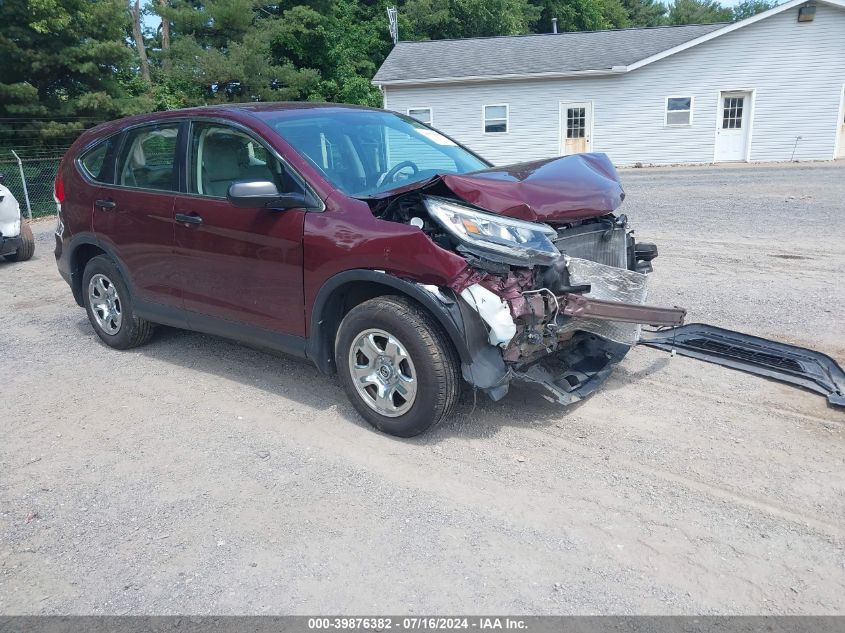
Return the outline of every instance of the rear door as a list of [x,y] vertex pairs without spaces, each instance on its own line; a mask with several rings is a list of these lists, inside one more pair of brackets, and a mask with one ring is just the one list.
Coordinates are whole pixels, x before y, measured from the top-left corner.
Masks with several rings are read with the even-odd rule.
[[129,277],[136,296],[143,300],[177,309],[181,309],[181,299],[174,263],[174,226],[173,207],[179,180],[177,150],[180,136],[185,126],[179,122],[167,122],[133,128],[124,133],[116,159],[112,184],[105,184],[98,187],[94,197],[93,226],[98,238],[116,255],[125,272]]
[[237,208],[226,199],[229,184],[239,180],[269,180],[275,182],[280,191],[288,192],[301,185],[292,177],[290,171],[263,142],[247,130],[224,123],[196,121],[191,126],[186,159],[187,193],[178,195],[175,204],[176,231],[175,236],[178,268],[182,276],[183,301],[190,327],[210,331],[220,330],[222,320],[234,324],[299,337],[305,336],[303,284],[303,231],[305,211],[301,209],[276,210]]

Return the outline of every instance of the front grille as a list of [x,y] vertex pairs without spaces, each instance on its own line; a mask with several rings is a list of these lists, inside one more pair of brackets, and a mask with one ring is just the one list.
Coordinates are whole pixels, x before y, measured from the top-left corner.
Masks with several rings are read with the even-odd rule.
[[554,243],[563,254],[572,257],[588,260],[610,266],[621,268],[627,268],[627,242],[625,229],[621,227],[610,227],[606,224],[590,224],[560,231]]

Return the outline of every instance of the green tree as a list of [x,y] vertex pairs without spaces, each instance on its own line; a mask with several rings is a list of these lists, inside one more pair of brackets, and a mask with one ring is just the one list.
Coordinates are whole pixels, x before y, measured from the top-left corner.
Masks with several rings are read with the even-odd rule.
[[370,83],[370,79],[391,47],[386,26],[386,18],[379,14],[380,4],[368,5],[347,0],[329,3],[326,7],[312,5],[298,5],[284,11],[280,20],[276,21],[272,44],[273,57],[280,63],[299,68],[309,68],[319,75],[320,80],[306,96],[312,100],[340,101],[370,105],[381,105],[381,95]]
[[717,0],[675,0],[669,9],[668,18],[669,24],[676,25],[730,22],[732,18],[732,13],[730,9],[722,6]]
[[200,3],[189,0],[174,0],[170,3],[158,2],[151,7],[168,25],[169,48],[158,51],[158,63],[154,73],[159,92],[145,95],[161,104],[162,99],[181,95],[181,105],[212,103],[221,101],[290,100],[305,98],[319,83],[319,74],[312,69],[295,67],[292,63],[279,62],[273,55],[273,42],[282,24],[278,13],[255,0],[206,0]]
[[503,35],[516,35],[528,33],[539,16],[539,8],[527,0],[408,0],[401,10],[400,35],[405,39],[446,39]]
[[732,17],[733,21],[737,21],[751,17],[762,12],[773,8],[777,6],[779,2],[766,0],[744,0],[732,8]]
[[630,25],[636,27],[645,27],[658,26],[664,24],[666,20],[666,7],[658,0],[621,0],[626,12],[628,19]]
[[533,24],[533,31],[543,33],[552,32],[552,19],[557,18],[559,31],[574,31],[597,30],[626,27],[629,23],[627,13],[620,0],[535,0],[534,4],[540,9],[539,19]]
[[129,24],[127,7],[122,0],[3,0],[0,4],[0,93],[0,146],[24,148],[42,145],[65,147],[86,126],[134,111],[135,105],[120,79],[122,73],[134,73],[132,53],[128,47]]

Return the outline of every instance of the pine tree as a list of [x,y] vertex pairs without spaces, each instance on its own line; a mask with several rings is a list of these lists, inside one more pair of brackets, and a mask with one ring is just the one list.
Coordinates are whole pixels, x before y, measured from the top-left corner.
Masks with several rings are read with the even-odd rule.
[[120,78],[134,73],[133,56],[127,45],[129,26],[127,7],[122,0],[53,0],[45,1],[21,0],[4,0],[0,5],[0,93],[0,146],[28,149],[40,146],[66,147],[83,128],[133,111],[135,107]]

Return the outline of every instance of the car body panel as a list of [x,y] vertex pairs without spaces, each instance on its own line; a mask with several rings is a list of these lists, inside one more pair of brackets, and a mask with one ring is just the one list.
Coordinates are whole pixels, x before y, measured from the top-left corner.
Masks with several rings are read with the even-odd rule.
[[372,196],[373,200],[387,198],[419,189],[426,191],[435,189],[441,184],[458,197],[471,204],[485,210],[521,220],[560,223],[602,216],[612,212],[622,204],[625,195],[616,170],[607,155],[599,153],[573,155],[486,169],[465,174],[442,174],[421,182],[412,183]]
[[180,195],[176,197],[175,213],[201,217],[201,224],[175,223],[175,250],[173,269],[178,275],[177,286],[181,288],[183,304],[191,324],[191,312],[242,322],[248,325],[299,336],[305,334],[305,317],[303,291],[303,225],[307,212],[301,209],[277,210],[236,208],[226,200],[195,196]]
[[[167,305],[181,305],[180,279],[174,253],[174,208],[175,196],[173,192],[157,192],[102,185],[94,188],[94,194],[88,204],[92,205],[93,229],[99,242],[117,256],[129,273],[134,291],[144,299]],[[114,204],[113,208],[101,208],[94,205],[100,199]]]
[[7,238],[15,238],[20,235],[21,225],[21,215],[19,203],[10,190],[0,183],[0,237]]
[[420,229],[413,226],[381,220],[374,217],[365,202],[347,198],[342,202],[339,194],[326,200],[326,211],[322,213],[310,213],[305,217],[304,240],[304,267],[305,309],[309,314],[319,290],[328,279],[341,272],[352,269],[381,270],[401,278],[409,278],[424,284],[445,286],[467,266],[465,259],[436,245]]
[[615,169],[605,153],[581,154],[487,169],[469,174],[446,174],[442,176],[443,183],[459,197],[479,207],[511,217],[529,221],[564,222],[606,215],[619,207],[624,199],[624,192]]

